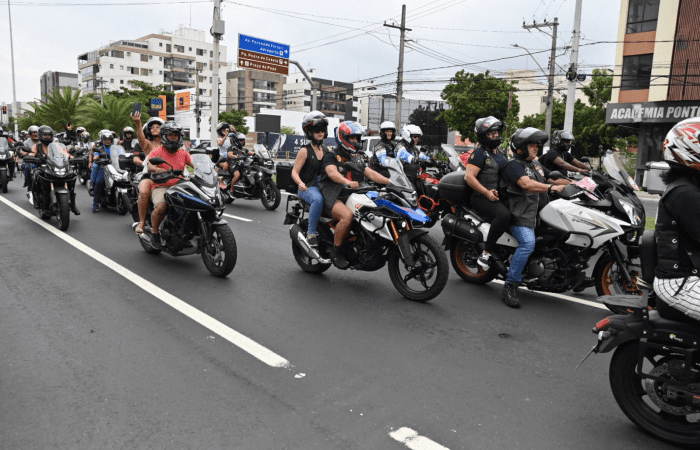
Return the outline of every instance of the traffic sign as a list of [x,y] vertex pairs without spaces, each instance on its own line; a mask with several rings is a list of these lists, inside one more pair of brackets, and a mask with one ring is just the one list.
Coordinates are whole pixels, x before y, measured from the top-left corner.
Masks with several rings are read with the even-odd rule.
[[239,49],[238,56],[238,65],[244,68],[248,68],[281,74],[288,75],[289,71],[289,60],[287,59],[265,55],[255,52]]
[[279,57],[289,59],[290,53],[290,45],[282,44],[254,37],[245,35],[239,33],[239,49],[249,51],[266,55]]

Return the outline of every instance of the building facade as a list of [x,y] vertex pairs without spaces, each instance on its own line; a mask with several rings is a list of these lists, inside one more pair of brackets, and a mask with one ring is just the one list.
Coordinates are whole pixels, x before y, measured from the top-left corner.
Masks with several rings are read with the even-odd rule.
[[287,78],[283,75],[250,69],[242,69],[226,73],[226,93],[225,110],[245,110],[251,115],[255,114],[264,109],[283,109],[283,87]]
[[[395,95],[388,94],[360,98],[362,116],[358,120],[366,127],[369,133],[374,134],[378,133],[380,124],[385,121],[389,121],[394,122],[396,117],[397,101]],[[431,110],[440,109],[449,109],[449,105],[443,101],[417,100],[404,98],[402,101],[401,112],[401,124],[395,124],[399,133],[403,125],[407,124],[412,113],[420,106]]]
[[61,72],[47,71],[40,77],[40,86],[41,98],[45,99],[57,88],[62,89],[65,87],[69,87],[74,91],[79,89],[79,79],[78,74]]
[[639,141],[636,171],[637,182],[641,182],[647,162],[663,160],[663,142],[668,131],[678,122],[689,117],[700,116],[700,21],[700,2],[691,0],[622,0],[619,24],[612,98],[606,109],[606,122],[614,124],[625,124],[639,129]]
[[[316,90],[317,102],[316,109],[322,111],[326,116],[345,120],[357,121],[357,107],[355,101],[353,84],[338,81],[316,78],[314,68],[306,72],[313,78]],[[286,83],[283,88],[283,108],[292,111],[308,112],[312,110],[312,98],[311,85],[301,73],[295,73],[289,75]]]

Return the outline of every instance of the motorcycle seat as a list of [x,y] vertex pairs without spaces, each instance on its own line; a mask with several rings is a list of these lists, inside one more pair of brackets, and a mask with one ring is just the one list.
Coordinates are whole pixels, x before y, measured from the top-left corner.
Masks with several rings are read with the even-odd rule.
[[661,330],[671,330],[691,334],[700,334],[700,321],[696,321],[689,318],[688,322],[681,322],[664,318],[660,314],[658,310],[651,310],[649,313],[649,323],[654,329]]

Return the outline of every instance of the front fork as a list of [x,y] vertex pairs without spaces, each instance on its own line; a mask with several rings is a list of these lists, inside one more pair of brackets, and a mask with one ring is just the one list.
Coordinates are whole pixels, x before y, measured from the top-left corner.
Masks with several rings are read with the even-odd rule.
[[607,243],[608,251],[611,255],[611,259],[617,263],[620,272],[629,286],[634,286],[631,276],[625,263],[625,258],[622,253],[622,250],[618,246],[619,240],[615,239],[610,241]]

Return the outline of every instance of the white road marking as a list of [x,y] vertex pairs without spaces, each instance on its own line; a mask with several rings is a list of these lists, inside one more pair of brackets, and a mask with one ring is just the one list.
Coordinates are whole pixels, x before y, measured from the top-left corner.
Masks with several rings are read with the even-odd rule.
[[229,217],[234,219],[246,222],[252,222],[252,220],[250,219],[245,218],[237,216],[224,213],[223,212],[223,216]]
[[449,450],[449,449],[423,436],[418,435],[416,431],[406,427],[403,427],[390,433],[390,436],[397,441],[402,443],[412,450]]
[[247,337],[188,304],[112,260],[45,222],[4,198],[0,197],[1,201],[36,224],[42,227],[75,248],[122,276],[129,281],[191,319],[217,334],[269,366],[280,368],[285,368],[291,366],[289,361]]
[[[536,292],[543,295],[551,296],[572,302],[588,306],[609,311],[607,307],[603,304],[561,294],[555,293],[536,291],[530,291],[532,292]],[[504,281],[500,280],[495,280],[492,282],[500,284],[504,284]]]

